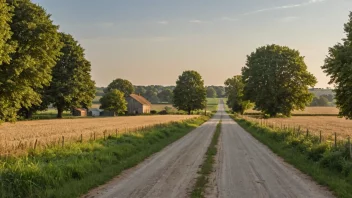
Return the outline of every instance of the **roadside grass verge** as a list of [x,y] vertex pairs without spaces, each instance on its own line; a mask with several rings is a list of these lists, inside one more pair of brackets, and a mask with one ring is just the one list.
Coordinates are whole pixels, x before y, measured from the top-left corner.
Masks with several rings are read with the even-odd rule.
[[41,151],[32,151],[28,156],[18,157],[0,158],[0,197],[4,197],[8,198],[15,197],[77,197],[87,192],[92,188],[105,183],[105,182],[118,175],[124,170],[132,167],[143,161],[146,158],[159,151],[171,143],[182,137],[209,119],[209,117],[202,117],[153,127],[145,130],[132,133],[118,134],[114,137],[110,136],[104,139],[81,143],[75,143],[69,144],[63,147],[55,147]]
[[331,143],[320,143],[319,137],[308,135],[304,132],[295,131],[289,129],[285,130],[279,129],[275,130],[250,121],[233,116],[231,116],[237,123],[254,137],[266,145],[274,152],[283,158],[287,162],[293,165],[300,170],[310,176],[321,185],[327,186],[337,197],[344,198],[352,198],[352,162],[346,142],[340,142],[336,147]]
[[200,174],[197,180],[193,190],[191,194],[191,198],[202,198],[204,197],[205,189],[206,189],[209,178],[209,176],[213,170],[213,166],[215,162],[215,157],[217,153],[217,147],[218,141],[221,131],[221,120],[217,125],[216,130],[212,138],[212,140],[210,144],[206,153],[206,158],[201,167],[201,169],[199,173]]

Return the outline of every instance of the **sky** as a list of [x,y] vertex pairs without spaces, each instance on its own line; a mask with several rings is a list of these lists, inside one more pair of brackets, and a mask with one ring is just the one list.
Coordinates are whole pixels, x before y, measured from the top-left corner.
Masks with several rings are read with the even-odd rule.
[[60,30],[74,36],[85,50],[86,57],[92,64],[92,76],[97,86],[107,86],[113,79],[120,78],[127,79],[136,85],[173,85],[184,70],[197,70],[202,76],[206,85],[222,85],[226,79],[241,73],[241,68],[245,65],[246,57],[258,47],[269,44],[283,45],[300,51],[305,60],[309,71],[315,75],[318,81],[316,87],[327,88],[329,79],[320,68],[323,64],[329,48],[341,41],[345,35],[343,31],[343,24],[347,22],[349,13],[352,9],[352,0],[205,0],[32,0],[47,10],[52,16],[54,23],[60,26]]

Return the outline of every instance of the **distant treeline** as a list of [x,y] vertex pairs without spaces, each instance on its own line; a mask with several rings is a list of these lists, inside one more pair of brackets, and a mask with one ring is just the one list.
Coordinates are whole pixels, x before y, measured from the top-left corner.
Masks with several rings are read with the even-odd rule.
[[[135,94],[139,94],[144,97],[152,103],[156,104],[161,103],[172,103],[173,93],[175,86],[171,86],[153,85],[143,86],[135,85],[134,88],[134,92]],[[225,94],[225,87],[223,86],[208,86],[207,89],[207,97],[210,98],[221,98],[226,97]],[[103,87],[97,87],[96,90],[96,96],[103,96],[105,95],[104,90],[107,88]]]

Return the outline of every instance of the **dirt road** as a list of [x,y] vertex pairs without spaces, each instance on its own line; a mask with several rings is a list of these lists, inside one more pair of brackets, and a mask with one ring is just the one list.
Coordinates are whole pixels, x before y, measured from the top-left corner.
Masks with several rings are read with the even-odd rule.
[[210,142],[218,122],[221,116],[221,111],[212,119],[176,142],[151,157],[136,167],[123,173],[123,174],[105,185],[93,190],[87,195],[82,197],[123,198],[139,198],[143,197],[152,198],[182,198],[188,196],[188,192],[192,190],[193,184],[197,176],[197,172],[199,167],[203,161],[203,157]]
[[216,173],[216,193],[208,197],[233,198],[254,198],[265,197],[272,198],[297,197],[301,198],[314,197],[318,198],[333,197],[331,193],[316,184],[309,178],[285,162],[274,154],[265,146],[258,141],[245,131],[224,112],[222,119],[222,130],[219,144],[220,148]]
[[211,139],[218,121],[222,116],[222,131],[220,141],[216,167],[210,180],[210,184],[212,188],[207,190],[207,197],[218,198],[255,198],[266,197],[270,198],[299,197],[311,197],[322,198],[333,197],[330,192],[319,186],[309,178],[285,162],[274,154],[265,146],[259,142],[246,132],[227,115],[223,109],[223,104],[219,104],[219,111],[214,118],[176,142],[151,157],[140,165],[125,172],[120,176],[105,185],[93,190],[83,197],[122,198],[140,198],[144,197],[153,198],[180,198],[189,197],[189,193],[192,189],[198,170]]

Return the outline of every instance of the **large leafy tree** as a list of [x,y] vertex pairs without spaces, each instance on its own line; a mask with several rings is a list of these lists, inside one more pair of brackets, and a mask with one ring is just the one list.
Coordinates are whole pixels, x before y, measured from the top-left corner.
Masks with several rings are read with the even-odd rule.
[[89,61],[85,59],[84,49],[78,43],[70,34],[60,33],[61,41],[65,44],[61,50],[62,55],[53,69],[53,73],[52,74],[53,78],[49,88],[47,92],[50,97],[51,103],[57,108],[58,112],[57,118],[62,118],[62,114],[64,110],[72,110],[72,108],[79,107],[87,108],[92,105],[92,101],[95,96],[95,82],[91,78],[91,65]]
[[[19,1],[13,0],[5,0],[13,8],[11,12],[12,16],[12,20],[10,23],[10,27],[13,34],[8,42],[16,44],[17,47],[15,52],[10,54],[10,58],[5,56],[5,61],[0,64],[0,120],[11,121],[16,120],[16,113],[21,107],[28,108],[34,105],[39,105],[41,102],[41,95],[35,90],[41,89],[45,86],[49,85],[51,78],[51,70],[57,60],[61,46],[61,43],[57,32],[58,26],[53,25],[50,15],[46,13],[44,9],[38,5],[33,3],[29,0],[23,0]],[[1,13],[7,12],[4,6],[5,10],[1,9]],[[6,16],[1,18],[6,21]],[[3,26],[1,26],[1,31],[4,31]],[[5,26],[5,31],[9,29]],[[8,34],[4,36],[8,38]]]
[[245,100],[244,97],[244,84],[242,80],[242,76],[238,75],[228,79],[224,83],[226,87],[225,88],[226,94],[228,97],[227,104],[233,111],[237,113],[244,114],[245,110],[246,110],[252,107],[252,105],[249,100]]
[[313,98],[313,94],[309,93],[308,88],[314,86],[317,82],[315,77],[307,71],[307,67],[304,61],[304,57],[296,50],[290,49],[291,48],[275,45],[268,45],[259,48],[248,56],[246,66],[242,69],[243,79],[245,84],[244,91],[245,98],[255,103],[255,108],[271,116],[272,117],[278,114],[282,114],[286,116],[290,116],[293,110],[303,110],[307,104],[308,106]]
[[207,97],[210,98],[216,98],[217,96],[216,90],[212,87],[207,87]]
[[114,89],[116,89],[124,93],[125,96],[129,96],[130,94],[134,93],[134,87],[130,81],[123,79],[122,79],[119,78],[114,80],[110,83],[105,91],[106,92],[108,92]]
[[204,85],[204,81],[199,73],[195,71],[184,71],[182,75],[180,76],[176,82],[176,86],[174,90],[173,91],[173,103],[175,107],[179,110],[183,110],[188,112],[190,115],[192,111],[201,109],[205,108],[206,104],[206,89]]
[[0,28],[1,26],[0,33],[0,66],[4,63],[10,63],[10,54],[14,52],[15,50],[15,43],[10,40],[12,33],[10,28],[11,16],[12,16],[11,11],[13,10],[4,0],[0,0]]
[[352,71],[352,11],[349,16],[349,20],[344,26],[344,30],[346,34],[346,38],[343,38],[341,43],[336,44],[335,46],[329,49],[329,54],[325,60],[325,64],[321,67],[327,75],[330,76],[330,84],[335,84],[335,93],[336,105],[340,110],[340,115],[345,117],[348,119],[352,119],[352,77],[351,79]]
[[159,94],[158,92],[157,96],[161,102],[165,102],[170,103],[172,102],[173,94],[171,89],[166,89],[162,90]]
[[106,110],[111,111],[117,114],[123,114],[127,109],[127,103],[124,96],[124,93],[116,89],[112,89],[114,90],[111,90],[103,96],[100,100],[101,106],[100,108]]

